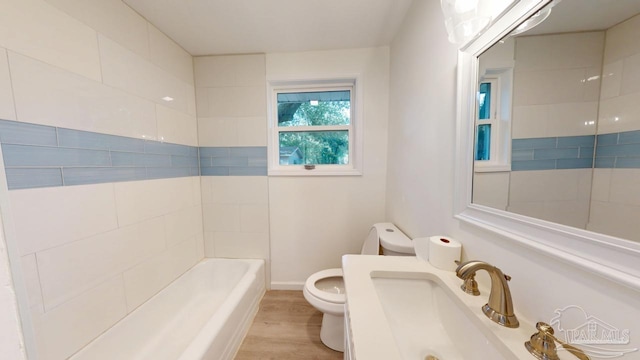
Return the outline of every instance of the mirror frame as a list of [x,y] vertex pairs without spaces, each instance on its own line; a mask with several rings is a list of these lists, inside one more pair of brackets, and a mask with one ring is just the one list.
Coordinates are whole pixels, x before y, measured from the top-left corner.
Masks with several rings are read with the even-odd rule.
[[458,55],[457,100],[456,115],[457,121],[454,208],[454,217],[466,223],[485,229],[509,239],[522,246],[631,288],[640,292],[640,243],[607,235],[555,223],[472,203],[474,128],[478,69],[478,56],[506,35],[523,21],[549,3],[552,0],[520,0],[482,33],[461,48]]

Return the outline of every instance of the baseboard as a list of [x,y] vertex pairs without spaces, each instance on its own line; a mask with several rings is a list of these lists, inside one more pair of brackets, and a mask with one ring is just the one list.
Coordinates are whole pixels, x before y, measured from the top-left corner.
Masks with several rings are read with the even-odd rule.
[[304,282],[284,282],[272,281],[270,286],[271,290],[299,290],[299,291],[303,290],[304,286]]

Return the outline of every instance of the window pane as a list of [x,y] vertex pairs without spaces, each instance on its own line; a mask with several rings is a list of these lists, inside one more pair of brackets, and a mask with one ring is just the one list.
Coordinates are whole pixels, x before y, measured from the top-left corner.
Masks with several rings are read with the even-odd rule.
[[281,132],[279,135],[280,148],[279,149],[280,160],[279,161],[280,165],[315,164],[338,164],[343,165],[349,163],[348,154],[349,146],[349,136],[348,131],[344,130],[338,131],[306,132]]
[[491,124],[484,124],[482,125],[478,125],[477,129],[476,138],[476,145],[475,160],[490,160],[491,128]]
[[478,104],[479,112],[478,119],[482,120],[491,118],[491,83],[481,83],[479,88],[478,99]]
[[346,125],[350,124],[351,109],[350,90],[342,90],[338,91],[308,92],[284,93],[277,93],[278,121],[278,127],[301,126]]

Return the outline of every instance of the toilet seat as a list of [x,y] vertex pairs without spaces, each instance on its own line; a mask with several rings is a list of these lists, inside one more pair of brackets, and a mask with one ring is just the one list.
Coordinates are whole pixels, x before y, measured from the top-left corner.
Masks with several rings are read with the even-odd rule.
[[344,293],[340,294],[332,293],[317,288],[315,284],[320,280],[327,278],[334,277],[343,277],[343,272],[341,268],[333,268],[320,271],[313,274],[306,280],[305,287],[309,294],[315,297],[320,300],[331,303],[336,304],[344,304],[346,300],[346,297]]

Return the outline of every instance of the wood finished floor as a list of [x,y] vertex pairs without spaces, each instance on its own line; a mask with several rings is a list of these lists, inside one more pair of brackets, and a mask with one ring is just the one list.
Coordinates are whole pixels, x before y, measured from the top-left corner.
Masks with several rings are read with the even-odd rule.
[[343,353],[334,351],[324,346],[320,340],[320,333],[322,314],[306,302],[301,291],[290,291],[275,290],[266,292],[254,321],[234,360],[264,360],[273,359],[286,360],[290,359],[321,360],[343,360]]

